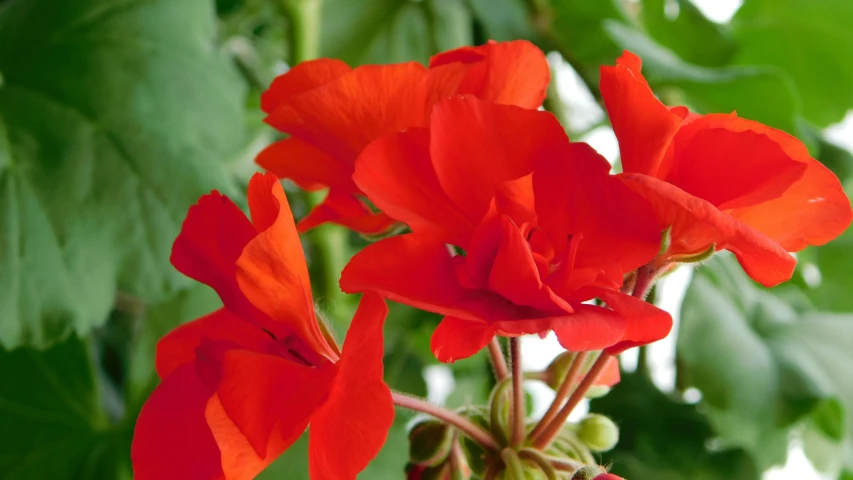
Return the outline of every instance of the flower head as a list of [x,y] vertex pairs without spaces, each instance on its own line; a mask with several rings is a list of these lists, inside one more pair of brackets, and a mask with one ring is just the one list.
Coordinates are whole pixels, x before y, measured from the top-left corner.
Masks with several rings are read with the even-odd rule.
[[750,276],[767,287],[789,279],[796,263],[788,251],[799,251],[809,245],[822,245],[845,231],[853,216],[849,202],[836,175],[810,156],[805,146],[793,136],[732,114],[697,115],[682,107],[668,108],[656,98],[641,74],[641,60],[631,52],[625,52],[615,66],[601,67],[601,91],[620,146],[624,171],[620,176],[629,187],[647,199],[660,219],[671,228],[669,249],[660,256],[662,262],[698,255],[711,249],[732,251]]
[[383,213],[374,211],[360,198],[364,195],[351,179],[356,158],[369,143],[383,135],[415,127],[424,127],[428,123],[432,106],[438,101],[458,93],[471,94],[490,101],[535,108],[542,104],[549,79],[549,70],[544,54],[528,41],[511,41],[462,48],[435,55],[427,68],[415,62],[386,65],[367,65],[352,69],[340,60],[322,59],[302,63],[276,79],[262,97],[262,108],[268,115],[265,122],[290,136],[266,148],[258,157],[258,164],[284,178],[289,178],[308,191],[329,188],[327,199],[299,222],[299,230],[304,231],[326,222],[335,222],[365,234],[380,234],[396,223]]
[[[651,260],[659,249],[661,229],[642,199],[609,174],[609,164],[586,144],[571,144],[552,113],[487,102],[468,96],[445,100],[434,108],[428,128],[417,128],[382,138],[367,147],[356,163],[355,182],[370,200],[390,216],[408,224],[413,233],[389,238],[368,246],[353,258],[342,274],[341,285],[344,291],[375,291],[391,299],[445,315],[432,338],[432,350],[442,362],[474,355],[497,334],[511,336],[554,331],[564,348],[575,351],[610,348],[612,353],[664,337],[671,327],[670,315],[640,300],[618,292],[624,275]],[[584,303],[596,297],[607,303],[610,309]]]
[[162,381],[141,410],[134,434],[132,457],[136,479],[251,479],[294,442],[310,422],[309,461],[312,480],[354,479],[383,445],[394,415],[390,392],[383,380],[383,346],[382,327],[387,309],[381,297],[366,294],[354,318],[342,350],[315,315],[306,264],[289,206],[278,179],[271,174],[253,176],[248,190],[252,222],[228,199],[217,192],[204,196],[191,210],[173,247],[172,263],[183,273],[216,289],[225,307],[176,329],[158,342],[156,366]]

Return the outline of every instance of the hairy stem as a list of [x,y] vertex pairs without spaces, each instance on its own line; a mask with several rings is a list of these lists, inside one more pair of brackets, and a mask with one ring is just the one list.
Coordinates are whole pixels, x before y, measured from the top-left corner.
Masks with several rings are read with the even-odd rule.
[[558,474],[556,469],[544,454],[534,449],[525,448],[519,451],[519,457],[536,463],[545,475],[548,480],[558,480]]
[[493,450],[498,450],[499,446],[490,434],[464,417],[452,411],[428,402],[424,400],[401,393],[392,391],[392,397],[394,404],[400,407],[430,415],[449,424],[456,428],[459,432],[476,441],[484,447]]
[[508,377],[508,369],[506,361],[497,336],[493,338],[488,346],[488,348],[491,360],[495,373],[498,382]]
[[548,425],[557,415],[562,405],[569,396],[571,392],[571,388],[575,381],[588,355],[588,352],[578,352],[573,360],[565,377],[560,385],[555,398],[544,415],[531,432],[530,437],[535,441],[543,432]]
[[533,441],[534,446],[541,450],[547,448],[553,440],[559,433],[566,420],[574,409],[580,402],[588,390],[594,383],[599,375],[606,365],[611,356],[605,352],[602,352],[573,393],[554,419],[545,429],[542,434]]
[[521,361],[521,351],[520,338],[514,337],[510,339],[510,343],[513,390],[513,404],[510,443],[513,447],[521,444],[524,438],[524,434],[525,400],[523,388],[523,377]]

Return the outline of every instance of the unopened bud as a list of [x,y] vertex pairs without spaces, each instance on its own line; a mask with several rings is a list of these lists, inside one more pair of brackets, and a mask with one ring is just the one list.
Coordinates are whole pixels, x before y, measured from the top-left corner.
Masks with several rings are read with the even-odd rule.
[[609,473],[603,473],[594,478],[594,480],[624,480],[623,478],[613,474]]
[[579,423],[576,430],[576,434],[579,440],[589,447],[592,451],[599,452],[607,451],[615,447],[619,439],[619,431],[614,422],[605,416],[598,414],[590,414]]
[[409,452],[410,462],[416,465],[427,466],[427,467],[439,465],[445,460],[450,452],[452,444],[452,433],[450,428],[444,423],[430,420],[422,422],[414,426],[409,434],[410,445]]
[[594,399],[602,397],[606,395],[610,392],[611,388],[607,386],[601,385],[594,385],[589,388],[585,394],[585,398]]
[[574,472],[573,477],[572,475],[571,480],[597,480],[599,476],[607,473],[602,468],[597,466],[591,465],[587,465]]
[[566,351],[557,356],[546,369],[544,379],[546,384],[554,390],[558,390],[563,381],[564,381],[570,367],[578,353]]

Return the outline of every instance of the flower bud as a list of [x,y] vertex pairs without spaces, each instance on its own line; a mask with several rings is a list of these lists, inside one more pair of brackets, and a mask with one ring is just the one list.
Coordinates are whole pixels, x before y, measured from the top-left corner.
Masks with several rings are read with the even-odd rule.
[[607,451],[613,448],[618,443],[619,437],[619,431],[614,422],[605,416],[598,414],[590,414],[579,423],[575,432],[579,440],[589,447],[592,451],[599,452]]
[[448,425],[441,422],[431,420],[422,422],[414,426],[409,434],[410,447],[409,448],[409,459],[412,464],[429,467],[441,464],[447,457],[450,452],[452,444],[452,432]]
[[558,389],[565,378],[572,363],[577,353],[567,351],[557,356],[545,370],[545,383],[554,390]]
[[594,480],[624,480],[623,478],[613,474],[609,473],[603,473],[594,478]]
[[587,391],[584,396],[590,399],[594,399],[602,397],[606,395],[610,392],[611,388],[607,386],[601,385],[592,385]]
[[574,472],[573,477],[572,475],[571,480],[596,480],[602,475],[608,474],[600,467],[593,465],[587,465]]

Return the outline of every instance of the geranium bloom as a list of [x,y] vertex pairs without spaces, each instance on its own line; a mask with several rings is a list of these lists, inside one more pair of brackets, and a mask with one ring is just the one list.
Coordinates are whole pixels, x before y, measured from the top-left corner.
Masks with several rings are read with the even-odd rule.
[[796,262],[788,252],[801,250],[809,245],[821,245],[836,237],[847,228],[853,215],[849,201],[835,175],[812,157],[799,140],[783,132],[732,114],[696,115],[682,107],[668,108],[657,99],[641,74],[641,60],[631,52],[625,52],[614,67],[601,67],[601,89],[620,147],[624,172],[620,176],[630,188],[644,196],[651,204],[662,221],[672,227],[670,248],[661,257],[661,262],[699,254],[713,247],[732,251],[748,274],[763,285],[772,286],[790,278]]
[[176,329],[159,341],[155,366],[163,381],[146,402],[137,421],[132,449],[135,479],[251,479],[293,443],[310,423],[309,458],[311,479],[354,479],[382,447],[394,415],[390,392],[383,380],[383,346],[382,327],[387,309],[380,296],[365,295],[350,327],[342,352],[315,316],[307,268],[290,209],[278,179],[273,174],[254,176],[248,189],[252,223],[230,200],[216,192],[204,196],[191,210],[173,247],[172,262],[181,272],[214,288],[223,300],[224,308]]
[[396,223],[384,214],[372,210],[361,198],[363,194],[351,180],[354,161],[366,145],[383,135],[427,124],[432,106],[438,101],[457,93],[474,95],[490,101],[536,108],[543,102],[549,79],[549,70],[544,53],[527,41],[512,41],[458,49],[442,53],[432,58],[428,68],[414,62],[389,65],[367,65],[352,69],[340,60],[322,59],[301,63],[276,79],[262,97],[261,106],[267,114],[266,122],[281,131],[289,134],[289,138],[276,142],[260,153],[256,162],[281,177],[290,179],[306,190],[330,189],[327,198],[298,224],[301,232],[326,222],[335,222],[365,234],[380,234]]
[[[384,213],[409,225],[413,233],[384,239],[367,247],[353,258],[342,274],[341,285],[345,292],[375,291],[391,299],[445,315],[432,337],[433,352],[445,363],[475,354],[497,334],[511,336],[554,331],[564,348],[575,351],[612,347],[611,352],[660,339],[668,333],[672,322],[668,314],[651,305],[619,292],[624,274],[651,260],[659,249],[661,229],[645,202],[608,173],[611,165],[586,144],[571,144],[557,120],[548,112],[494,104],[468,96],[447,99],[434,108],[428,128],[417,128],[382,138],[369,146],[356,162],[355,183]],[[581,303],[597,297],[606,302],[612,309]]]

